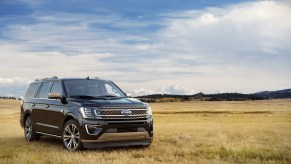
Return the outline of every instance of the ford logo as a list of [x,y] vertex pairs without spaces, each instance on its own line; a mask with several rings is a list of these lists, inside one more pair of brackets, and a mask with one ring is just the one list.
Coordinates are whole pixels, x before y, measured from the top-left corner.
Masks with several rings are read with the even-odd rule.
[[128,109],[124,109],[126,110],[122,110],[121,113],[123,115],[127,116],[132,114],[132,112]]

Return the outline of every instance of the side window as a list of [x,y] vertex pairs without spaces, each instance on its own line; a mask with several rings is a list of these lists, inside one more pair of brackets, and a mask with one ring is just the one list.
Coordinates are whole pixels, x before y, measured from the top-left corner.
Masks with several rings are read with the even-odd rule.
[[106,89],[108,94],[119,96],[121,96],[115,88],[115,87],[110,86],[112,85],[106,84],[105,83],[105,87]]
[[54,93],[58,93],[63,94],[62,87],[60,82],[54,82],[50,92]]
[[30,85],[25,95],[25,97],[31,97],[35,90],[37,86],[37,83],[34,83]]
[[48,98],[48,94],[51,88],[52,84],[52,82],[44,82],[41,87],[39,92],[37,96],[37,98]]

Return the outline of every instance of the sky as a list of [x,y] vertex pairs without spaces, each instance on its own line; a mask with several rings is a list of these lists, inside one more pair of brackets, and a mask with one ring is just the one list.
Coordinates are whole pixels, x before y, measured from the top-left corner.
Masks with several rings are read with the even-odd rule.
[[125,0],[121,1],[111,0],[68,0],[64,1],[58,0],[12,0],[14,1],[0,0],[0,96],[23,96],[30,82],[42,78],[56,76],[61,77],[99,77],[112,80],[125,91],[134,95],[142,95],[158,93],[178,94],[213,93],[230,92],[251,93],[266,90],[274,90],[291,88],[291,1],[283,0],[270,1],[210,0],[158,0]]

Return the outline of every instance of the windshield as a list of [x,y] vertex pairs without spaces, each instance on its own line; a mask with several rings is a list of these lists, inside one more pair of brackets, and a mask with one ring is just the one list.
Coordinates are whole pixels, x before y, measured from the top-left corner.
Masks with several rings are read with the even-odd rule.
[[113,82],[104,80],[94,79],[86,80],[88,79],[78,79],[74,80],[65,80],[64,82],[68,97],[77,98],[89,98],[108,97],[126,97],[125,95]]

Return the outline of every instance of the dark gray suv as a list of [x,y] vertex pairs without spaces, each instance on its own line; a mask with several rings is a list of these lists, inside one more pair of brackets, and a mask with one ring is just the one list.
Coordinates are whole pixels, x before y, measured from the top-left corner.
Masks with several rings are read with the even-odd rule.
[[64,147],[73,151],[85,148],[96,148],[120,146],[129,146],[133,145],[148,146],[152,143],[153,137],[153,125],[152,112],[149,105],[136,99],[127,97],[125,93],[116,85],[112,81],[95,78],[78,78],[60,79],[54,77],[35,81],[31,83],[22,102],[21,111],[20,123],[24,130],[25,139],[28,141],[39,140],[42,135],[50,136],[62,139]]

